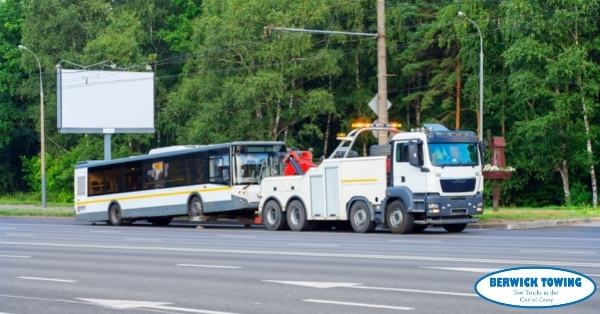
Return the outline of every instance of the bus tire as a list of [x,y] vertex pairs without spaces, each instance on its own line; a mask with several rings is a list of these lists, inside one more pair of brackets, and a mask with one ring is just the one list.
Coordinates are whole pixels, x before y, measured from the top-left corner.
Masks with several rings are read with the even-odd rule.
[[461,232],[465,229],[467,225],[466,223],[461,223],[463,224],[453,224],[443,225],[443,227],[447,232],[452,233],[457,233]]
[[369,208],[367,204],[363,201],[355,201],[350,208],[350,215],[349,220],[353,231],[359,233],[365,233],[372,232],[375,228],[376,225],[371,216]]
[[392,233],[399,234],[404,234],[409,233],[413,230],[414,224],[414,218],[411,214],[407,212],[405,206],[402,201],[398,200],[394,200],[388,205],[386,209],[386,223],[388,228]]
[[120,206],[116,203],[113,203],[109,208],[109,223],[114,226],[119,226],[124,224],[124,220],[122,219]]
[[266,201],[266,203],[262,211],[262,217],[263,223],[267,229],[273,231],[286,229],[287,225],[287,219],[286,214],[282,211],[281,207],[277,201],[273,200]]
[[151,225],[158,226],[166,226],[170,224],[173,218],[174,217],[168,216],[165,216],[161,217],[157,217],[148,219],[149,222],[153,224]]
[[188,215],[190,220],[195,220],[193,219],[199,220],[199,219],[203,214],[203,206],[202,201],[198,195],[193,195],[190,199],[189,203],[188,204]]
[[304,205],[298,200],[293,200],[288,204],[287,209],[287,221],[288,225],[292,231],[303,231],[307,230],[310,226]]

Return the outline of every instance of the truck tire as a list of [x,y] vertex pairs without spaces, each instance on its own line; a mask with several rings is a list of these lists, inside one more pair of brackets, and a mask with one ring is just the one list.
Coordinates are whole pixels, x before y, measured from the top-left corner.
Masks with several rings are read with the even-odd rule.
[[310,226],[304,205],[298,200],[293,200],[288,204],[287,209],[287,223],[289,227],[292,231],[303,231],[307,230]]
[[114,226],[119,226],[123,224],[124,224],[124,222],[121,216],[121,211],[120,207],[117,203],[113,203],[109,208],[109,223]]
[[285,213],[281,209],[281,207],[277,201],[273,200],[270,200],[266,202],[262,211],[262,217],[263,223],[267,229],[272,231],[285,229],[287,226],[287,222]]
[[375,223],[372,218],[370,212],[368,205],[363,201],[357,201],[352,204],[350,210],[350,214],[349,216],[350,224],[353,230],[358,233],[365,233],[372,232],[375,228]]
[[457,233],[461,232],[465,229],[467,225],[466,223],[461,223],[463,224],[453,224],[443,225],[443,227],[447,232],[452,233]]
[[388,228],[392,233],[399,234],[404,234],[409,233],[413,230],[414,224],[414,218],[411,214],[407,212],[405,206],[402,201],[396,200],[387,205],[386,211],[386,223]]

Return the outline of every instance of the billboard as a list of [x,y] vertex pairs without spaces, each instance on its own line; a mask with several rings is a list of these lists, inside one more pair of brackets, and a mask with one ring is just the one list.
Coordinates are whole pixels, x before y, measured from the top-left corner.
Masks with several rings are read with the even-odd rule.
[[60,133],[154,133],[154,72],[146,72],[109,71],[65,69],[57,67],[57,125]]

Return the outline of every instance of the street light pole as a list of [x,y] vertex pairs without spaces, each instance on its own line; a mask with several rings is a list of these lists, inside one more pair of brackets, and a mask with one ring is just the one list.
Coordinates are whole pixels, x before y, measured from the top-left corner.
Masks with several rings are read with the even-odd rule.
[[482,34],[480,28],[477,23],[472,20],[468,17],[467,17],[465,13],[460,10],[457,15],[460,17],[465,19],[475,26],[478,32],[480,39],[480,55],[479,53],[480,58],[479,79],[479,131],[478,129],[479,137],[479,141],[483,143],[483,78],[484,80],[483,73],[483,60],[484,56],[483,51],[483,39]]
[[19,44],[18,49],[22,51],[27,51],[31,53],[35,58],[37,62],[39,71],[40,97],[40,130],[41,154],[40,158],[41,162],[41,207],[45,209],[47,205],[46,200],[46,184],[45,161],[45,127],[44,104],[44,95],[43,88],[42,73],[41,64],[37,55],[30,50],[25,46]]

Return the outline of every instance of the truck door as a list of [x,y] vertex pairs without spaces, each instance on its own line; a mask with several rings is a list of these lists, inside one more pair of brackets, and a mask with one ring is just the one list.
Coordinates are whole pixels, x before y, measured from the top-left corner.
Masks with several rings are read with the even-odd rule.
[[[427,186],[426,173],[422,172],[420,167],[411,165],[409,162],[409,147],[412,140],[403,140],[394,142],[393,163],[392,167],[393,179],[393,186],[405,186],[410,189],[414,193],[427,193]],[[416,142],[418,140],[413,140],[414,145],[416,145],[418,156],[422,166],[423,156],[423,145]]]

